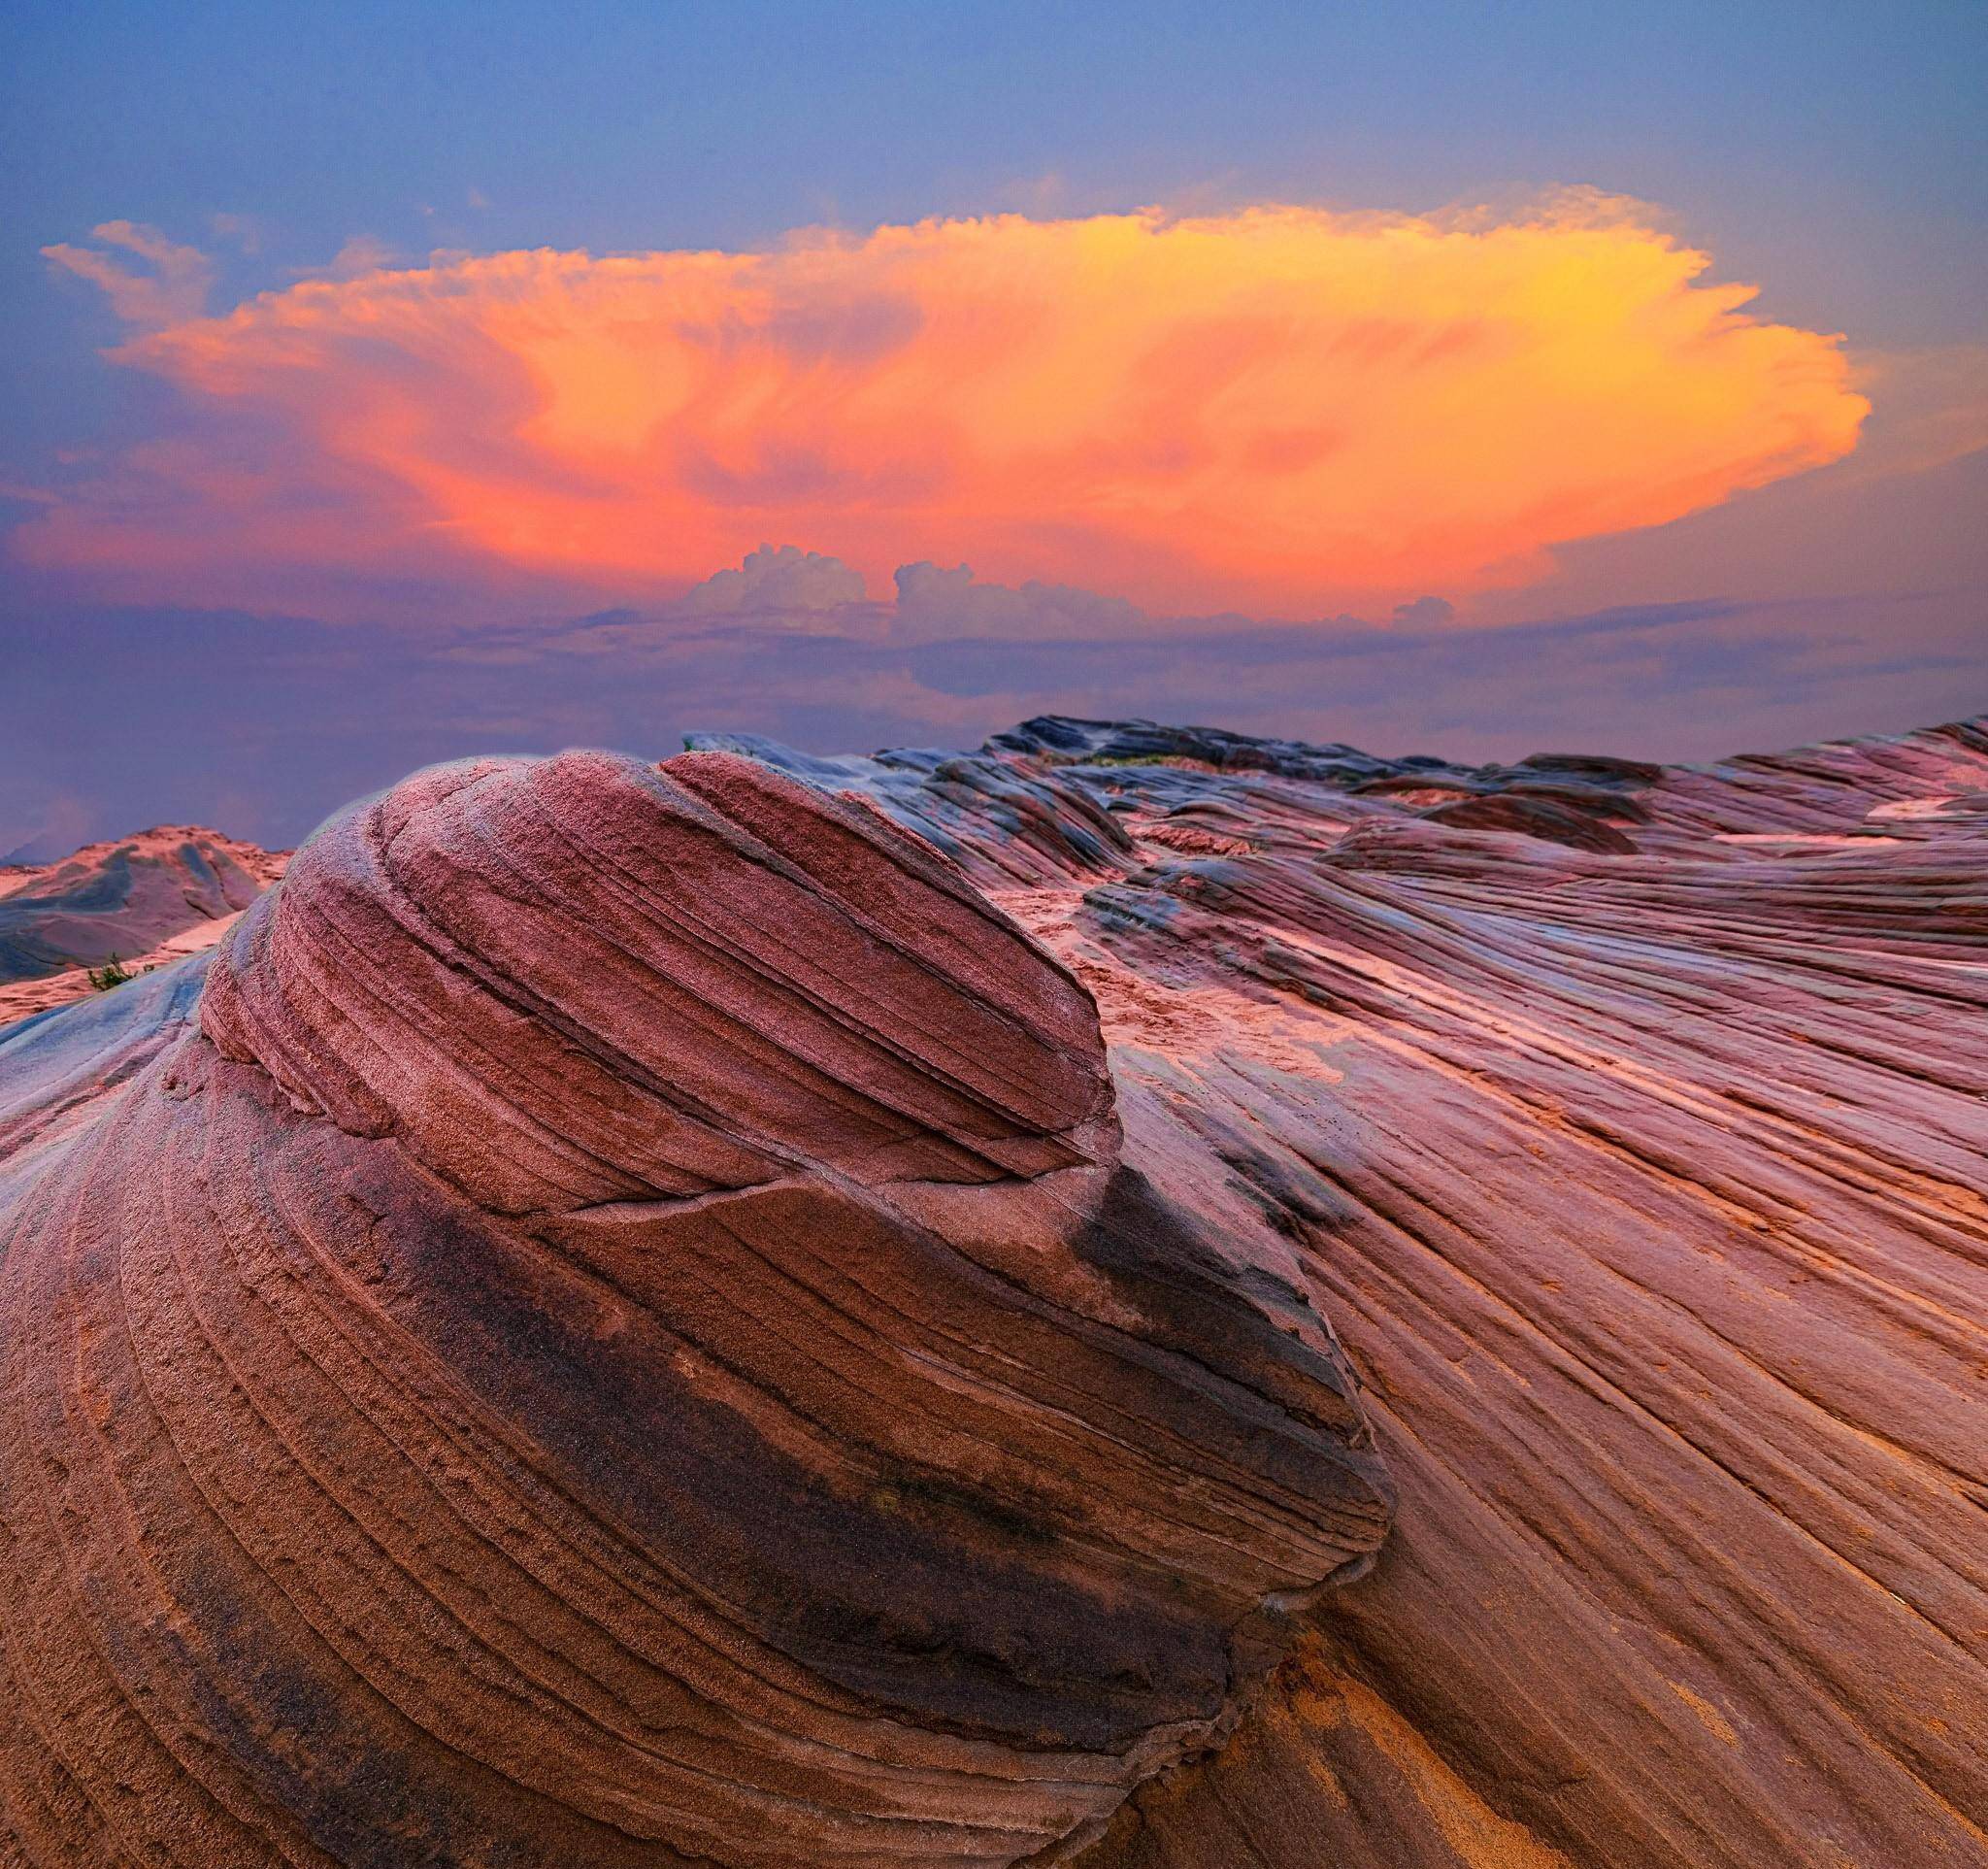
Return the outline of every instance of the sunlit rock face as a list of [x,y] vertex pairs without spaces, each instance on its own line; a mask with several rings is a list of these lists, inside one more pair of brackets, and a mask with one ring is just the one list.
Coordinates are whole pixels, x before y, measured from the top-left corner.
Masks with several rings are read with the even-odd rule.
[[821,758],[745,740],[655,769],[593,754],[427,773],[329,827],[212,964],[196,958],[0,1033],[0,1865],[903,1865],[1060,1861],[1118,1869],[1980,1869],[1988,1796],[1988,1440],[1981,1423],[1988,1270],[1988,732],[1981,721],[1686,769],[1563,752],[1491,768],[1135,722],[1039,718],[972,752]]
[[470,763],[426,772],[328,824],[207,962],[38,1020],[0,1039],[0,1863],[263,1869],[278,1864],[903,1869],[1059,1859],[1101,1831],[1133,1786],[1222,1739],[1324,1587],[1364,1572],[1388,1526],[1391,1493],[1348,1368],[1283,1234],[1242,1193],[1179,1199],[1127,1155],[1097,1010],[1067,968],[885,813],[720,751],[651,765],[602,753]]

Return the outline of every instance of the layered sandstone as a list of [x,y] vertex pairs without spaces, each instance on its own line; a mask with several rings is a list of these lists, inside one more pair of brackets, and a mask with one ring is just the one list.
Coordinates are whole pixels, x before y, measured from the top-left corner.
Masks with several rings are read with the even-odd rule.
[[1261,1217],[1189,1212],[1125,1163],[1103,1043],[1089,996],[1047,952],[887,818],[719,752],[666,764],[579,753],[435,769],[330,822],[228,938],[193,1008],[179,982],[146,983],[15,1033],[0,1199],[0,1621],[6,1636],[0,1794],[13,1860],[58,1864],[847,1865],[849,1869],[1050,1860],[1098,1832],[1133,1785],[1220,1739],[1320,1589],[1367,1567],[1391,1503],[1346,1364],[1281,1242]]
[[1087,1869],[1970,1869],[1988,1859],[1988,737],[1980,722],[1684,769],[1565,752],[1486,768],[1143,723],[1045,718],[968,753],[822,759],[749,741],[649,769],[600,754],[425,774],[330,826],[234,934],[204,993],[198,960],[0,1033],[0,1618],[11,1679],[0,1863],[1080,1863]]
[[[1396,1525],[1371,1576],[1318,1603],[1305,1642],[1223,1752],[1138,1791],[1084,1869],[1970,1869],[1988,1857],[1988,737],[1981,721],[1685,769],[1553,753],[1493,769],[1128,722],[1036,720],[916,787],[888,756],[841,773],[935,838],[1075,967],[1099,1001],[1132,1158],[1188,1206],[1247,1198],[1278,1227],[1366,1381],[1368,1411],[1402,1493]],[[1091,846],[1047,873],[1054,839],[996,798],[1018,789]],[[1013,822],[1027,823],[1033,875],[1018,879]],[[1090,835],[1102,810],[1129,850]]]

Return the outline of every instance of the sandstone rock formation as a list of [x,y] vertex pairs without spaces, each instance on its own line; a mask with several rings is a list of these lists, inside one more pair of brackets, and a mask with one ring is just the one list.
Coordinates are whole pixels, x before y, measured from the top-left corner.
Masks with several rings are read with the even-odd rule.
[[[841,761],[836,772],[953,852],[978,884],[1070,961],[1100,1002],[1131,1158],[1186,1205],[1250,1199],[1282,1230],[1366,1381],[1369,1411],[1403,1498],[1374,1574],[1319,1602],[1302,1649],[1222,1752],[1138,1791],[1083,1869],[1979,1869],[1988,1848],[1988,733],[1981,722],[1677,770],[1568,754],[1482,769],[1135,723],[1042,720],[953,762]],[[1628,852],[1444,821],[1457,800],[1541,799],[1622,834]]]
[[170,963],[217,941],[240,912],[282,874],[287,857],[198,826],[157,826],[130,837],[87,846],[54,864],[0,872],[0,1022],[81,997],[91,988],[85,971],[116,957],[129,968]]
[[1980,1869],[1988,1838],[1988,734],[1979,722],[1684,770],[1568,753],[1481,768],[1141,723],[1044,718],[967,753],[826,760],[743,740],[651,770],[597,754],[426,774],[330,826],[202,978],[198,961],[0,1032],[0,1624],[15,1718],[0,1729],[0,1863],[1077,1863],[1125,1869]]
[[889,819],[724,753],[688,753],[659,770],[609,754],[437,768],[333,820],[231,934],[198,998],[165,976],[17,1028],[7,1044],[0,1317],[1,1860],[45,1865],[848,1865],[848,1869],[1049,1860],[1097,1833],[1133,1785],[1221,1737],[1319,1590],[1367,1568],[1391,1504],[1348,1370],[1279,1237],[1256,1215],[1197,1216],[1126,1166],[1094,1007],[1059,964]]

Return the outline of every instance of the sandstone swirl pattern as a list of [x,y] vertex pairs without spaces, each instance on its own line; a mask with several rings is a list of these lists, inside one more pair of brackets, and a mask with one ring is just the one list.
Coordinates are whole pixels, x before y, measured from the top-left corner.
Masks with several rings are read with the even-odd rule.
[[884,815],[719,751],[650,766],[601,753],[425,772],[328,824],[234,930],[194,1000],[198,963],[13,1029],[0,1065],[0,1864],[267,1869],[274,1865],[901,1869],[1048,1859],[1097,1834],[1133,1785],[1221,1737],[1322,1585],[1359,1575],[1387,1529],[1391,1496],[1346,1365],[1284,1241],[1253,1207],[1182,1205],[1127,1164],[1095,1007],[1062,965]]
[[1039,719],[977,754],[836,761],[821,777],[861,787],[942,846],[1079,971],[1101,1006],[1128,1151],[1183,1205],[1250,1200],[1275,1220],[1364,1377],[1369,1414],[1401,1491],[1399,1518],[1371,1576],[1319,1601],[1302,1651],[1218,1757],[1143,1786],[1082,1869],[1980,1869],[1988,1860],[1988,721],[1678,769],[1568,754],[1484,769],[1143,723]]

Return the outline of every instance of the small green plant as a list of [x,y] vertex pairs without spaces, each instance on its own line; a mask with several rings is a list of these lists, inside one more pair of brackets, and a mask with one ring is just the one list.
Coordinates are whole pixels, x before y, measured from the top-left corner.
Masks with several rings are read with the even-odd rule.
[[109,990],[127,982],[136,976],[120,964],[118,956],[114,951],[104,967],[86,969],[88,979],[92,988],[99,992]]

